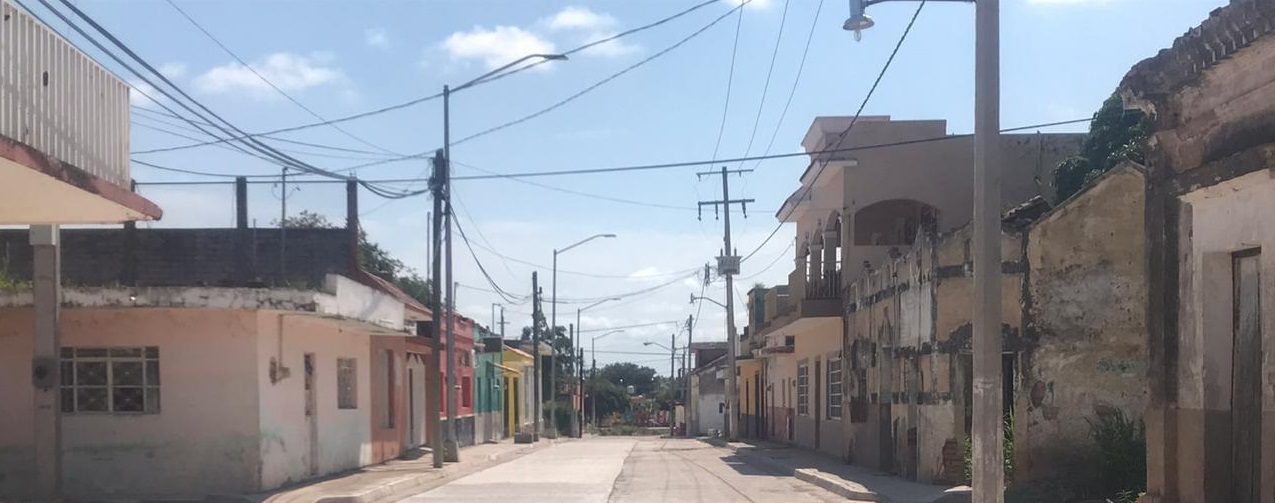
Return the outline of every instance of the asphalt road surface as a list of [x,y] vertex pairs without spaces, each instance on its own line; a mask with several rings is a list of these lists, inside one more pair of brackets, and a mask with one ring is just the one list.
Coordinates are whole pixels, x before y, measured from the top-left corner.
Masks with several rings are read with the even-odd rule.
[[780,476],[739,460],[730,451],[713,447],[695,440],[617,437],[597,437],[558,444],[410,497],[402,502],[553,502],[572,503],[637,502],[845,502],[844,498],[787,476]]

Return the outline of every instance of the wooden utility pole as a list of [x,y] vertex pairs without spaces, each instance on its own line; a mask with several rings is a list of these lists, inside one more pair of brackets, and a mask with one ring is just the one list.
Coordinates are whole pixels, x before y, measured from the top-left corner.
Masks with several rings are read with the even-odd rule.
[[730,221],[731,205],[739,204],[746,214],[746,205],[755,201],[752,199],[730,199],[728,174],[750,172],[754,170],[732,170],[722,167],[719,172],[705,172],[697,173],[698,177],[708,176],[720,173],[722,180],[723,199],[714,201],[699,201],[700,210],[706,205],[712,206],[717,214],[724,214],[724,249],[718,258],[718,273],[726,277],[726,317],[728,346],[727,357],[727,376],[725,416],[724,421],[725,437],[729,442],[738,440],[737,414],[738,406],[738,395],[736,373],[736,355],[738,343],[734,319],[733,276],[740,272],[740,257],[735,254],[732,246]]
[[543,319],[540,298],[541,293],[538,284],[537,272],[532,271],[533,298],[532,345],[534,381],[534,418],[533,441],[538,441],[541,431],[542,406],[541,357],[539,351],[541,336],[541,323]]
[[693,410],[694,408],[691,402],[691,381],[690,376],[694,362],[691,354],[693,339],[693,315],[688,315],[686,322],[687,340],[686,351],[684,354],[684,369],[683,373],[684,385],[684,394],[683,401],[685,405],[685,421],[687,426],[686,431],[687,436],[690,436],[690,429],[694,415]]

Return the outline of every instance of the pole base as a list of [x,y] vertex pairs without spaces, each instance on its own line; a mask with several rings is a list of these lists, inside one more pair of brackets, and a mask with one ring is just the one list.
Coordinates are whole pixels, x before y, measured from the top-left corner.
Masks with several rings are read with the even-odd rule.
[[459,462],[458,443],[454,440],[446,440],[444,447],[445,451],[444,458],[446,462]]

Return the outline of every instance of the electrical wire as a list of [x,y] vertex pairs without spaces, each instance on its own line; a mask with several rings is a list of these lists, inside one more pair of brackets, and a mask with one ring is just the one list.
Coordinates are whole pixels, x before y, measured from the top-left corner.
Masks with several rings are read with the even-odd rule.
[[785,255],[795,247],[795,242],[790,242],[788,246],[780,253],[764,268],[747,276],[736,278],[739,280],[748,280],[756,277],[766,272],[779,262]]
[[783,36],[791,0],[785,0],[777,33],[771,57],[754,122],[753,128],[743,155],[747,156],[752,153],[752,148],[760,125],[760,121],[764,111],[767,97]]
[[[838,136],[837,140],[833,143],[839,147],[857,123],[862,113],[892,64],[900,49],[910,33],[926,4],[928,0],[921,0],[918,6],[886,61],[882,67],[848,125]],[[779,223],[763,241],[749,253],[741,259],[741,263],[747,261],[765,246],[775,235],[795,209],[797,205],[789,206],[787,213],[778,219]],[[812,180],[817,180],[828,165],[831,159],[830,157],[825,157]],[[804,188],[802,195],[798,197],[799,201],[805,198],[814,187],[813,183]]]
[[727,122],[733,86],[733,80],[735,72],[735,65],[737,56],[743,16],[744,11],[743,7],[752,0],[746,0],[738,6],[738,16],[732,49],[722,115],[712,157],[715,161],[719,153],[722,140]]
[[822,10],[824,0],[820,0],[817,6],[793,83],[783,108],[779,115],[774,129],[761,158],[757,160],[754,169],[759,168],[771,151],[784,122],[802,78],[805,65]]
[[[318,122],[303,124],[235,137],[184,145],[180,145],[134,152],[136,154],[146,154],[194,148],[212,144],[243,140],[255,137],[296,131],[346,122],[406,108],[443,97],[440,92],[393,105],[345,116]],[[716,0],[706,0],[679,12],[643,26],[624,31],[610,37],[588,43],[563,53],[569,55],[627,36],[653,28],[689,14],[703,7],[717,3]],[[542,61],[487,79],[474,85],[487,84],[546,62]]]
[[[496,294],[500,296],[503,301],[513,304],[518,302],[518,297],[501,288],[491,276],[474,251],[471,243],[458,219],[453,219],[453,223],[456,227],[474,262],[483,276]],[[453,210],[449,202],[446,204],[448,211]]]
[[282,96],[321,122],[326,122],[326,125],[352,139],[369,147],[391,154],[399,155],[397,153],[368,141],[352,133],[313,110],[285,91],[259,72],[222,42],[172,0],[165,0],[167,4],[175,10],[192,25],[226,53]]
[[605,332],[615,330],[622,330],[634,328],[641,328],[669,324],[680,323],[684,320],[670,320],[668,321],[654,322],[610,327],[602,328],[590,329],[584,330],[586,329],[577,330],[580,333]]
[[[269,134],[262,134],[258,136],[276,141],[311,147],[328,150],[351,153],[364,154],[371,156],[385,157],[398,154],[387,154],[382,152],[345,147],[328,145],[285,138]],[[174,116],[161,111],[148,109],[148,108],[136,105],[130,105],[130,108],[137,112],[178,119],[183,119],[180,117]]]

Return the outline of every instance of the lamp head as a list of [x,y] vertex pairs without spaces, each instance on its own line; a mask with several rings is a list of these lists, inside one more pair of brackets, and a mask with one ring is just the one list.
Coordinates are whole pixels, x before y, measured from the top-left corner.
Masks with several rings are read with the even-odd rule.
[[854,32],[856,42],[861,39],[861,31],[872,27],[876,23],[865,12],[867,4],[867,0],[849,0],[850,15],[843,25],[843,29]]

